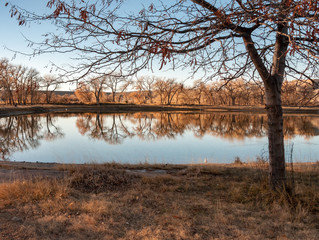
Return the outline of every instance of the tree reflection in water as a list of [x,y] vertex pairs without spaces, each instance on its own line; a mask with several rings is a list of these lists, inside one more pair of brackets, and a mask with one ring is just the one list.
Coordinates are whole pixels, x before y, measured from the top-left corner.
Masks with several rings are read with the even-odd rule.
[[[92,139],[102,140],[110,144],[121,144],[127,138],[131,138],[135,136],[144,141],[153,141],[161,139],[173,139],[178,136],[182,136],[187,131],[191,131],[196,138],[201,138],[207,135],[217,136],[231,141],[254,137],[259,138],[267,136],[267,122],[266,115],[235,113],[174,113],[162,112],[160,113],[131,113],[111,114],[93,113],[77,114],[76,126],[80,134],[87,136]],[[58,118],[73,116],[75,115],[43,114],[41,115],[34,115],[7,117],[0,119],[0,153],[2,159],[7,159],[15,152],[36,148],[40,145],[41,140],[52,141],[65,136],[58,124]],[[284,128],[285,138],[289,139],[299,135],[303,136],[307,139],[319,134],[319,118],[308,116],[284,116]]]
[[[248,114],[226,114],[194,113],[169,113],[165,112],[162,113],[104,114],[94,114],[90,113],[79,116],[76,122],[79,132],[83,135],[87,134],[90,138],[101,139],[112,144],[117,144],[122,143],[125,138],[136,136],[143,140],[154,140],[164,138],[175,138],[176,136],[183,135],[186,130],[192,131],[195,137],[201,138],[207,134],[217,136],[231,140],[241,140],[252,137],[265,137],[268,133],[266,115]],[[297,135],[301,135],[307,138],[319,134],[319,123],[317,118],[302,116],[286,116],[284,129],[286,138],[291,138]]]
[[121,144],[126,137],[132,136],[130,132],[126,128],[122,121],[123,115],[119,114],[105,115],[97,113],[96,114],[89,113],[79,116],[76,121],[76,125],[82,135],[87,135],[91,138],[100,140],[104,140],[110,144]]
[[0,156],[2,160],[8,160],[11,155],[15,152],[20,151],[24,151],[30,149],[36,149],[40,144],[40,142],[43,138],[47,141],[51,141],[55,140],[64,136],[65,135],[61,132],[61,128],[55,125],[54,120],[50,114],[43,115],[34,115],[16,116],[0,118]]

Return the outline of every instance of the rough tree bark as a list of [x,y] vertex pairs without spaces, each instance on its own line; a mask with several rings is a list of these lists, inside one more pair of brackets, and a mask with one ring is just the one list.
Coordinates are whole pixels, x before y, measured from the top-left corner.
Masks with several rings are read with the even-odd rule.
[[[268,138],[269,160],[269,182],[273,189],[280,189],[284,188],[286,184],[285,163],[284,143],[283,124],[283,115],[281,97],[281,89],[284,78],[286,56],[289,43],[287,35],[288,31],[286,23],[279,22],[276,37],[274,53],[272,63],[271,72],[266,68],[264,63],[261,58],[248,31],[243,38],[247,51],[259,74],[264,83],[266,98],[266,107],[268,119]],[[284,19],[283,15],[281,19]]]

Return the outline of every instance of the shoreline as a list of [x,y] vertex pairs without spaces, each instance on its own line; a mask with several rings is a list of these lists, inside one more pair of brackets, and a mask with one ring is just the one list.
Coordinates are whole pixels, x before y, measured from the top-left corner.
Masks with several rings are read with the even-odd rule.
[[[23,115],[47,113],[86,113],[86,112],[113,113],[145,112],[171,112],[173,111],[184,112],[225,113],[231,112],[238,113],[244,112],[266,114],[265,108],[261,106],[219,106],[197,105],[145,105],[123,104],[111,104],[93,105],[77,104],[69,105],[71,104],[61,105],[46,105],[32,105],[18,106],[16,107],[8,105],[0,105],[0,117],[5,117]],[[319,107],[283,107],[283,114],[319,114]]]
[[[268,170],[268,163],[262,163],[254,162],[237,164],[239,163],[230,163],[186,164],[145,164],[141,163],[133,164],[109,163],[85,163],[73,164],[41,162],[11,161],[0,161],[0,183],[34,179],[39,178],[62,178],[68,175],[67,171],[78,168],[92,168],[107,166],[114,168],[125,170],[128,173],[144,176],[150,176],[148,177],[171,174],[190,168],[196,167],[203,168],[236,168],[259,169]],[[319,162],[297,162],[292,165],[296,169],[315,169],[319,168]],[[292,166],[287,161],[286,168],[288,169]]]

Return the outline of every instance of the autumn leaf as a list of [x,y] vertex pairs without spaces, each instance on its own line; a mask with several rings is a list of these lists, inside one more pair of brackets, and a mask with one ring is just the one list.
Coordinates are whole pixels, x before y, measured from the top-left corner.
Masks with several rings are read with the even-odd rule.
[[80,13],[80,17],[84,20],[82,21],[87,22],[88,17],[87,12],[86,10],[81,10]]

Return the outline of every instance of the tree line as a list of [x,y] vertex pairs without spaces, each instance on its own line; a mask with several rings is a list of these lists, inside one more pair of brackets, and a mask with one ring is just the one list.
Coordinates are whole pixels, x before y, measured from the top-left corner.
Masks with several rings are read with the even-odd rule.
[[[54,102],[53,95],[54,97],[54,91],[58,88],[59,84],[57,78],[52,75],[48,75],[42,76],[40,74],[36,69],[10,63],[8,59],[0,59],[0,101],[6,104],[15,105],[22,105],[44,103],[50,103]],[[58,99],[55,99],[55,103],[59,101]]]
[[[119,75],[109,75],[101,77],[92,77],[78,82],[76,90],[73,94],[61,96],[55,93],[59,86],[59,81],[52,75],[46,75],[42,77],[36,69],[12,64],[6,59],[0,60],[0,98],[3,103],[14,105],[20,105],[44,103],[74,103],[97,104],[112,102],[138,104],[195,105],[238,105],[242,106],[249,105],[265,105],[265,90],[261,81],[244,80],[243,78],[239,78],[228,81],[216,81],[206,82],[201,80],[197,80],[190,86],[180,83],[176,79],[151,76],[143,76],[138,78],[134,81],[130,78],[126,78]],[[283,105],[290,106],[311,106],[318,105],[319,101],[319,88],[310,81],[305,81],[296,80],[292,81],[284,81],[282,88],[282,99]]]

